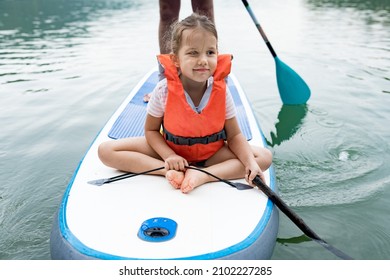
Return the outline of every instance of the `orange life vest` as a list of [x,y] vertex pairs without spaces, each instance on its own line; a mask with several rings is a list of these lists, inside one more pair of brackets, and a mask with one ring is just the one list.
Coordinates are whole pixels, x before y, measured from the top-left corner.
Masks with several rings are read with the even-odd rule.
[[168,55],[159,55],[158,58],[164,69],[164,73],[167,80],[168,92],[164,116],[163,125],[164,137],[170,147],[179,155],[183,157],[189,162],[197,162],[206,160],[216,153],[224,144],[224,139],[226,139],[224,128],[226,112],[226,85],[225,78],[230,72],[232,55],[218,55],[217,67],[213,77],[212,91],[207,106],[199,113],[195,112],[187,102],[182,84],[176,67]]

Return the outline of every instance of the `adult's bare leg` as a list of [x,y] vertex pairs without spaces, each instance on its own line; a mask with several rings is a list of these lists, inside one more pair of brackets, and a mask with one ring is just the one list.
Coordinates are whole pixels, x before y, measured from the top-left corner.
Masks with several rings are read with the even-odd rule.
[[193,11],[199,14],[207,16],[212,22],[215,22],[214,17],[214,11],[213,0],[192,0],[191,2]]
[[171,50],[170,46],[168,45],[169,39],[169,30],[172,23],[178,20],[180,9],[181,4],[180,0],[160,0],[159,3],[160,18],[159,25],[159,45],[161,54],[169,54]]

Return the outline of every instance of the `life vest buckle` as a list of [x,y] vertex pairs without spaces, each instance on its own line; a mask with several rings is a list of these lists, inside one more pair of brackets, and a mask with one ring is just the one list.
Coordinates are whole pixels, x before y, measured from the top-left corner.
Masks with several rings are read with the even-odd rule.
[[216,142],[221,140],[225,140],[227,137],[226,138],[226,133],[224,129],[217,133],[202,137],[183,137],[175,135],[169,132],[164,128],[163,127],[164,136],[166,140],[171,142],[175,144],[176,145],[184,145],[191,146],[197,144],[208,144]]

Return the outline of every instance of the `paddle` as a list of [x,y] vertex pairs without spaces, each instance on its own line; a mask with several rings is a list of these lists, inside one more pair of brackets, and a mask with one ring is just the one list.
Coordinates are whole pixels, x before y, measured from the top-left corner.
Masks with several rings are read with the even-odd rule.
[[291,105],[296,104],[305,104],[310,96],[310,90],[308,86],[302,78],[292,69],[278,58],[278,57],[267,37],[260,24],[257,20],[249,4],[246,0],[242,0],[243,3],[251,17],[262,37],[273,57],[275,61],[277,82],[278,87],[280,96],[282,100],[283,104]]
[[335,255],[342,259],[348,260],[352,260],[353,258],[336,248],[329,244],[318,236],[314,231],[307,226],[303,219],[298,216],[280,197],[261,180],[259,176],[256,176],[253,182],[280,210],[299,228],[310,238],[318,243]]
[[[329,244],[318,236],[314,231],[307,226],[303,219],[298,216],[280,197],[261,180],[259,176],[256,176],[253,182],[289,219],[309,237],[321,245],[326,249],[338,257],[347,260],[351,260],[352,258],[338,249]],[[157,168],[146,171],[139,173],[127,173],[109,178],[107,178],[90,181],[87,183],[99,186],[113,182],[129,178],[136,176],[150,173],[157,170],[163,169],[164,167]],[[244,190],[253,189],[253,187],[243,183],[237,183],[222,179],[207,171],[206,170],[190,166],[186,166],[187,169],[192,169],[200,171],[205,173],[211,176],[219,181],[223,182],[239,190]]]

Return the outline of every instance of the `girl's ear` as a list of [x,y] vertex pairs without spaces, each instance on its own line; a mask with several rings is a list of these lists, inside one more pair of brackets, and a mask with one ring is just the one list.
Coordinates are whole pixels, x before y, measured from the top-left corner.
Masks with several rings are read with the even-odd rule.
[[175,66],[178,67],[180,66],[178,57],[174,54],[173,55],[171,52],[170,57]]

